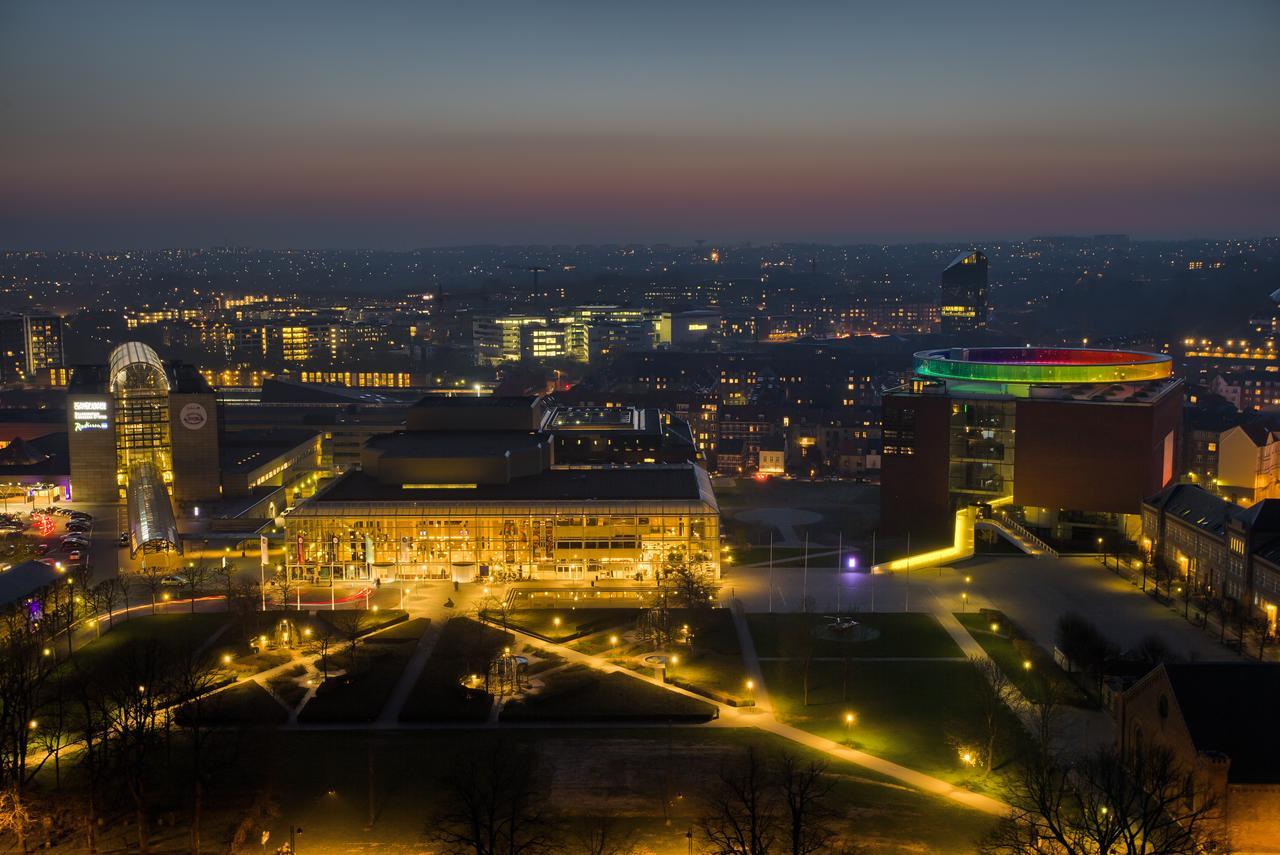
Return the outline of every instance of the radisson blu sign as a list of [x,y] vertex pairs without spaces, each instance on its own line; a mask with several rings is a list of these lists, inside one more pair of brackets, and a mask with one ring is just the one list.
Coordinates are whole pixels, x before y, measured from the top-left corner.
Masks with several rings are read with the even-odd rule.
[[104,400],[79,400],[72,403],[72,411],[73,430],[77,432],[88,430],[108,430],[108,402]]

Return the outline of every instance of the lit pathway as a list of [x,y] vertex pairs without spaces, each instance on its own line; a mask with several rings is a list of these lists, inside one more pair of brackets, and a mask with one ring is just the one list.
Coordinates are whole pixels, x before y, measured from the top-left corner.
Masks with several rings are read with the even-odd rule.
[[442,622],[436,618],[419,639],[416,644],[415,650],[405,667],[391,695],[375,722],[376,727],[390,727],[398,721],[401,711],[435,647],[435,643],[442,631]]
[[[1114,723],[1109,713],[1102,710],[1091,710],[1060,704],[1055,713],[1059,733],[1055,742],[1083,747],[1107,745],[1114,741]],[[960,622],[945,600],[926,584],[929,597],[930,611],[969,659],[990,660],[989,655]],[[1010,680],[1005,690],[1005,702],[1027,730],[1034,735],[1039,729],[1035,707]],[[974,590],[967,607],[975,610],[992,607],[988,601]],[[954,568],[944,568],[955,573]]]
[[754,683],[753,695],[758,709],[772,717],[774,711],[760,664],[760,660],[757,655],[741,601],[734,598],[730,607],[738,637],[745,670],[749,673]]
[[[530,646],[556,654],[571,662],[577,662],[605,672],[617,672],[679,694],[685,695],[716,707],[720,711],[716,723],[726,726],[754,727],[843,761],[851,762],[926,792],[946,798],[973,809],[1000,816],[1010,813],[1010,806],[998,800],[957,787],[945,781],[864,752],[842,746],[832,741],[778,721],[771,712],[758,708],[737,709],[697,694],[609,663],[597,656],[585,654],[562,645],[545,641],[508,626],[508,631]],[[743,656],[749,649],[754,660],[754,648],[748,633]],[[765,688],[762,679],[757,686],[757,693]]]
[[961,788],[939,779],[873,755],[847,747],[809,732],[778,721],[772,716],[762,716],[754,724],[758,728],[813,749],[877,772],[919,789],[957,802],[973,809],[1001,817],[1011,812],[1010,806],[996,799]]

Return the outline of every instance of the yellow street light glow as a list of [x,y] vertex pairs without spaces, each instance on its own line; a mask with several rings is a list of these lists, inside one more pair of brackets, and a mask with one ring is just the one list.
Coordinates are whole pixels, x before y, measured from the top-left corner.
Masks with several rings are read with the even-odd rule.
[[1108,812],[1108,807],[1104,805],[1100,807],[1100,812],[1105,816]]
[[561,618],[557,616],[553,618],[553,625],[557,627],[561,626]]
[[748,679],[746,682],[746,687],[749,691],[754,689],[754,680]]
[[844,718],[846,725],[850,725],[854,723],[856,717],[854,713],[850,712],[846,712]]
[[52,648],[46,647],[42,649],[42,654],[47,657],[52,655]]
[[310,637],[312,634],[312,629],[309,627],[304,627],[303,633],[305,637]]
[[379,606],[375,604],[371,608],[372,611],[375,612],[379,611]]
[[673,654],[671,658],[671,665],[675,665],[679,664],[679,656],[674,654]]
[[35,730],[38,726],[38,720],[32,719],[29,723],[29,729]]
[[222,657],[222,662],[224,665],[229,664],[232,660],[231,654],[224,654]]
[[1032,664],[1031,660],[1027,659],[1023,661],[1023,668],[1028,671],[1032,669]]
[[616,646],[619,642],[619,637],[616,635],[611,635],[609,639],[610,646]]
[[972,581],[971,576],[966,575],[964,578],[965,583],[967,584],[971,582]]
[[999,632],[999,624],[994,622],[990,626],[991,632]]

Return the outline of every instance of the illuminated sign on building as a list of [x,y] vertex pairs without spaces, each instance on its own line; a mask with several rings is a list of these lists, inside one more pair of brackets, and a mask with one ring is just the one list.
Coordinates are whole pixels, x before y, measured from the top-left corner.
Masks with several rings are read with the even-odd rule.
[[691,323],[686,327],[690,331],[704,331],[708,330],[708,325],[704,323]]
[[108,430],[108,403],[104,401],[83,400],[73,402],[73,431],[78,432],[85,430]]
[[179,421],[186,428],[190,430],[198,430],[204,427],[208,421],[208,413],[204,406],[195,402],[184,405],[179,414]]

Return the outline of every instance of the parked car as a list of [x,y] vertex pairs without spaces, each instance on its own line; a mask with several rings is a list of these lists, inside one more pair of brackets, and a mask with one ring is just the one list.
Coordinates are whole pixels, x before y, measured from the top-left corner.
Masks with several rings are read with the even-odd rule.
[[92,522],[87,520],[77,519],[73,519],[66,523],[67,528],[73,529],[78,528],[88,529],[92,528]]
[[36,544],[34,548],[35,554],[40,555],[44,555],[50,550],[50,544],[42,542]]
[[90,544],[87,539],[73,535],[69,535],[61,539],[60,543],[65,547],[70,547],[87,548]]
[[173,587],[184,586],[188,584],[187,580],[182,575],[172,575],[163,577],[160,581],[161,585]]
[[83,557],[83,552],[79,549],[73,549],[68,551],[66,558],[70,563],[77,563],[81,561]]
[[68,516],[72,520],[82,520],[86,522],[93,522],[93,516],[84,512],[74,511]]
[[125,532],[119,535],[118,541],[118,545],[122,547],[126,547],[130,545],[130,537],[129,533]]

